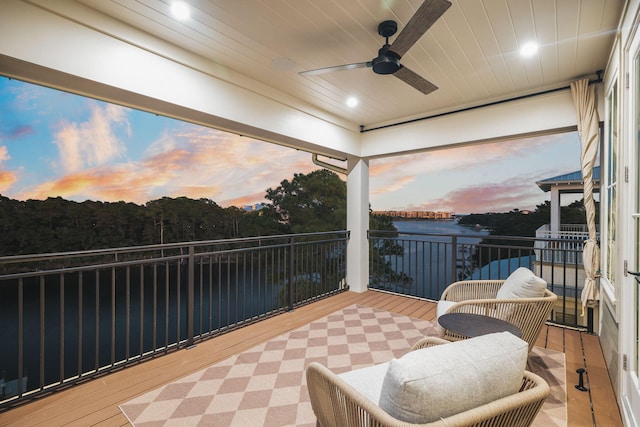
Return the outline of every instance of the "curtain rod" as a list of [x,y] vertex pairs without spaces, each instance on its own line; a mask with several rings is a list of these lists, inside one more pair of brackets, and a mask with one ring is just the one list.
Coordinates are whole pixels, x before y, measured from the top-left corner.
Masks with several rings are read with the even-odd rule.
[[[413,119],[389,124],[367,129],[366,130],[364,125],[360,125],[360,133],[363,133],[388,128],[407,124],[430,119],[468,111],[476,109],[497,105],[504,103],[528,98],[564,90],[570,89],[570,85],[544,91],[516,97],[493,102],[461,109]],[[603,70],[596,71],[597,76],[598,76],[596,80],[590,80],[588,84],[595,84],[603,82],[602,77]]]

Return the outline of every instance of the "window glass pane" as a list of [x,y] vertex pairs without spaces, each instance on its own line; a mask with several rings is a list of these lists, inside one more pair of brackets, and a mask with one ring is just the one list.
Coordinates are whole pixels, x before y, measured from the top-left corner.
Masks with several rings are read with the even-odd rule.
[[[636,162],[632,170],[636,170],[635,177],[635,188],[640,190],[640,136],[639,132],[640,128],[640,70],[640,58],[636,55],[635,62],[635,104],[636,118],[635,131],[636,137],[635,148],[636,158],[632,161]],[[640,346],[639,311],[639,294],[638,290],[640,286],[633,286],[634,292],[634,326],[634,341],[636,344],[634,347],[635,354],[632,355],[632,369],[638,376],[640,360]],[[634,203],[634,212],[633,216],[634,234],[635,265],[629,267],[633,267],[637,272],[640,268],[640,250],[639,246],[640,238],[640,215],[637,214],[640,212],[640,197],[637,190]]]
[[617,166],[618,146],[617,123],[617,83],[615,83],[609,96],[608,109],[608,124],[607,153],[607,172],[606,189],[607,193],[606,216],[607,231],[606,254],[606,267],[604,273],[609,280],[611,284],[615,286],[616,245],[616,216],[617,196],[616,192],[617,186]]

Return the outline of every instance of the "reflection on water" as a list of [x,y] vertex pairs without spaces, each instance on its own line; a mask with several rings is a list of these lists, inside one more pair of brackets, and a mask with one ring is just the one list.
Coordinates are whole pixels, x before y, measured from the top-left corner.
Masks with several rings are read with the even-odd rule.
[[[171,346],[187,337],[188,272],[186,266],[180,263],[162,264],[154,266],[100,270],[100,275],[72,273],[49,275],[41,285],[40,278],[27,278],[22,281],[22,302],[20,303],[17,280],[3,281],[0,287],[0,372],[7,383],[17,379],[19,372],[19,355],[22,354],[22,371],[30,390],[125,360],[140,354]],[[194,299],[194,335],[205,334],[276,309],[279,303],[280,284],[266,285],[267,279],[254,269],[238,267],[235,263],[233,268],[213,266],[206,274],[197,274]],[[21,303],[23,308],[23,316],[18,312]]]
[[[400,234],[396,242],[403,247],[403,256],[391,255],[384,257],[396,273],[408,276],[410,280],[403,280],[388,283],[383,286],[389,290],[401,292],[405,294],[433,299],[438,299],[444,288],[453,282],[469,276],[475,267],[473,260],[473,247],[481,241],[489,232],[484,229],[459,225],[456,220],[433,221],[419,220],[394,221],[394,223]],[[425,233],[404,235],[402,233]]]

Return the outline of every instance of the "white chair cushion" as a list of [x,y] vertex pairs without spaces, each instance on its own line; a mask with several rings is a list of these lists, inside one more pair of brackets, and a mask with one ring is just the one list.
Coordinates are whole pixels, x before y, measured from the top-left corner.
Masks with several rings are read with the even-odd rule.
[[400,358],[390,361],[383,383],[380,397],[379,406],[395,418],[410,423],[427,423],[465,411],[518,392],[521,384],[528,353],[528,343],[507,332],[502,332],[417,350],[408,353]]
[[438,318],[447,312],[449,308],[458,303],[454,301],[440,300],[437,303],[437,314],[436,312],[437,318]]
[[498,291],[495,299],[532,298],[539,298],[544,296],[547,285],[545,280],[535,275],[532,271],[525,267],[520,267],[510,274]]
[[368,399],[377,405],[378,405],[385,375],[388,369],[388,362],[345,372],[337,375],[340,378],[363,395]]

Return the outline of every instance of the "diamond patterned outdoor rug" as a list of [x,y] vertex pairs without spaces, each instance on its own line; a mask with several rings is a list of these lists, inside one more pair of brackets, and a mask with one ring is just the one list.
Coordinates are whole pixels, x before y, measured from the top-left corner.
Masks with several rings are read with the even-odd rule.
[[[406,353],[414,343],[424,336],[438,334],[433,323],[367,307],[354,305],[280,336],[224,361],[138,397],[119,407],[132,424],[136,426],[315,426],[316,420],[310,404],[304,374],[305,367],[312,361],[320,362],[337,373],[388,361]],[[535,347],[530,359],[530,369],[544,377],[552,388],[552,394],[547,400],[534,425],[541,426],[566,425],[566,404],[564,354]]]

